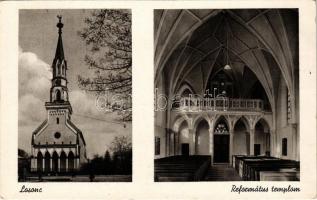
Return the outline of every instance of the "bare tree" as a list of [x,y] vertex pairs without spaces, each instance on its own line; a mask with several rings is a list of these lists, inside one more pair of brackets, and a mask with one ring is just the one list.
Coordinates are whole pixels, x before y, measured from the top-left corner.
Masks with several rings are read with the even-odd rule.
[[110,150],[113,152],[113,163],[116,167],[116,171],[120,173],[127,174],[131,174],[132,172],[132,147],[131,138],[126,136],[118,136],[120,137],[115,137],[111,144]]
[[132,147],[131,138],[130,138],[126,136],[116,136],[112,142],[111,145],[110,150],[114,153],[116,152],[120,154],[130,151],[131,151]]
[[94,70],[94,77],[78,76],[78,82],[80,87],[85,90],[99,94],[105,94],[109,92],[117,98],[116,100],[124,103],[120,106],[116,105],[111,108],[117,110],[124,121],[128,121],[132,120],[131,104],[132,82],[132,46],[131,23],[131,10],[102,10],[92,11],[91,16],[85,19],[85,27],[78,33],[85,42],[89,50],[85,57],[85,61],[90,69]]

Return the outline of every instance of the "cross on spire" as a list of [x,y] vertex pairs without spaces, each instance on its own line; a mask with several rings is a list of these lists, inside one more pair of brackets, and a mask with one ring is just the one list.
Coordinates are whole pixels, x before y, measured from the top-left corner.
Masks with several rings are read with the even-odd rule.
[[59,32],[57,33],[61,34],[62,33],[63,23],[61,22],[62,18],[62,16],[61,15],[57,15],[57,17],[59,20],[58,24],[57,25],[58,29],[59,27]]

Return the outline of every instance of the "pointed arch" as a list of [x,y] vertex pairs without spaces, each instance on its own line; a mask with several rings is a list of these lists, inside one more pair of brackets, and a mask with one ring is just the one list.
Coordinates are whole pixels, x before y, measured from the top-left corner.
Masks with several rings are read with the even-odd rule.
[[200,115],[196,117],[193,121],[193,128],[195,131],[200,122],[205,120],[208,124],[209,128],[210,126],[210,121],[208,117],[209,116],[206,116]]
[[250,131],[250,126],[248,120],[244,117],[246,116],[241,116],[235,123],[233,126],[233,127],[235,131],[236,125],[239,123],[237,122],[241,122],[245,127],[247,131]]
[[195,154],[198,155],[207,155],[209,154],[210,140],[210,136],[209,132],[210,130],[210,126],[208,120],[203,117],[200,117],[196,122],[194,126],[195,136]]
[[68,170],[70,171],[74,171],[75,167],[75,157],[73,152],[71,150],[68,155]]
[[52,155],[52,171],[54,172],[58,172],[59,167],[58,164],[58,159],[59,159],[58,155],[56,151],[54,151]]
[[55,70],[56,68],[55,72],[56,70],[56,75],[57,77],[60,73],[60,70],[59,65],[60,67],[59,63],[60,63],[58,59],[55,64]]
[[269,155],[270,153],[271,147],[271,143],[270,128],[269,123],[263,118],[261,118],[256,122],[255,127],[255,134],[254,138],[255,142],[255,145],[257,145],[257,148],[254,149],[254,155],[258,155],[263,154]]
[[268,122],[265,118],[261,117],[262,118],[259,118],[255,124],[255,128],[258,126],[262,126],[265,132],[269,132],[271,130],[270,123],[268,123]]
[[61,75],[62,71],[61,66],[63,64],[59,64],[58,67],[58,75]]
[[213,133],[215,133],[215,129],[216,131],[218,125],[220,124],[224,124],[226,129],[227,129],[228,133],[229,132],[229,128],[230,128],[228,121],[226,117],[222,115],[221,115],[217,117],[215,121],[215,125],[214,128]]
[[62,75],[65,75],[65,65],[63,61],[62,66]]
[[62,150],[60,157],[60,170],[61,172],[65,172],[66,170],[66,159],[67,157],[65,152],[63,151]]
[[180,87],[178,90],[177,95],[183,96],[184,93],[188,94],[187,93],[189,92],[191,94],[196,94],[193,88],[188,82],[184,82]]
[[190,118],[189,120],[188,116],[184,115],[178,115],[180,116],[176,117],[176,121],[175,119],[173,125],[173,130],[174,132],[178,132],[179,130],[180,125],[185,121],[186,121],[186,122],[189,128],[190,127],[191,127],[192,124]]
[[37,171],[39,172],[43,171],[43,156],[41,152],[42,151],[38,151],[37,156]]
[[56,90],[55,97],[56,95],[56,101],[61,101],[61,94],[60,90]]
[[46,150],[45,157],[45,163],[44,161],[45,165],[45,172],[49,172],[51,170],[50,166],[51,162],[50,158],[51,159],[50,153],[47,151]]

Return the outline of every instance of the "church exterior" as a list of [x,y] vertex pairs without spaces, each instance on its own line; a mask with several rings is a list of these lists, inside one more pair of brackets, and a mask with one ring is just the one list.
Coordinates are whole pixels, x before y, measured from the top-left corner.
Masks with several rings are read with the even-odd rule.
[[63,23],[61,23],[61,17],[59,17],[59,23],[57,24],[58,30],[58,41],[55,56],[52,65],[52,70],[53,76],[51,82],[52,83],[50,91],[50,101],[45,103],[45,105],[47,112],[47,118],[32,134],[32,149],[31,170],[34,172],[58,173],[65,172],[71,172],[79,170],[81,165],[87,161],[86,154],[86,144],[82,132],[71,122],[72,108],[69,100],[67,84],[67,63],[65,59],[62,40],[62,33]]

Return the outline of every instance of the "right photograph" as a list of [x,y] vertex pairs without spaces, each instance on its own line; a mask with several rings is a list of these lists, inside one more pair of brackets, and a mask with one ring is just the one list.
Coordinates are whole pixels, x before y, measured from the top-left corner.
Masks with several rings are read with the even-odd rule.
[[154,89],[155,93],[154,178],[156,182],[183,181],[300,181],[300,127],[299,120],[300,116],[299,107],[299,18],[298,9],[166,9],[162,10],[154,10]]

